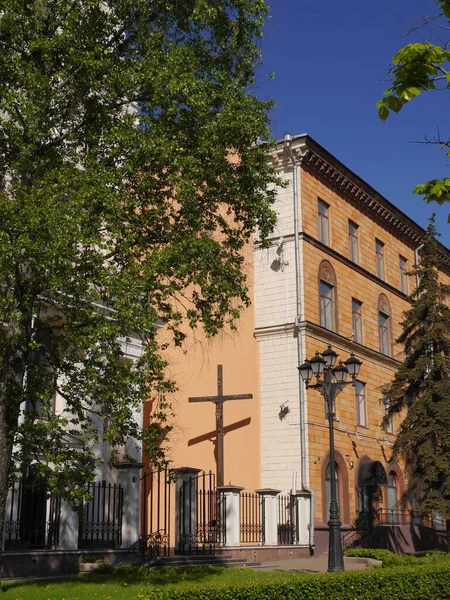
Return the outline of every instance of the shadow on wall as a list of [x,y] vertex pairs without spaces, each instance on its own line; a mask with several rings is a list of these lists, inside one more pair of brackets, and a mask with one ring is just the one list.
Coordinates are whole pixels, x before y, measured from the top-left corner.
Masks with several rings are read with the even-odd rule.
[[382,526],[377,528],[369,535],[364,540],[361,546],[368,548],[378,548],[387,549],[398,554],[413,553],[430,550],[440,550],[447,551],[446,533],[437,531],[430,528],[418,525],[406,525],[402,526]]

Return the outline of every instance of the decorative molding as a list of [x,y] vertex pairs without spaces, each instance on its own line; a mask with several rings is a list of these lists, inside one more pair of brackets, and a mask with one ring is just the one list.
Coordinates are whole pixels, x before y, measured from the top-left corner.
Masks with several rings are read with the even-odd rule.
[[337,344],[349,353],[353,352],[360,357],[374,360],[396,370],[401,363],[401,361],[389,356],[383,354],[362,344],[353,341],[335,332],[329,330],[321,326],[309,321],[303,321],[299,323],[299,331],[306,334],[310,334],[323,341],[324,345],[329,344]]
[[254,336],[256,340],[267,339],[277,336],[281,334],[286,335],[295,335],[295,325],[292,321],[292,323],[279,324],[271,326],[261,327],[256,327],[254,331]]
[[378,301],[378,310],[386,315],[390,316],[392,315],[391,308],[389,301],[385,294],[381,293],[379,296]]
[[[380,279],[374,274],[367,270],[331,248],[325,245],[308,234],[306,233],[301,233],[300,238],[315,247],[321,250],[336,260],[344,264],[365,277],[376,283],[381,287],[403,299],[406,300],[407,296],[398,289],[385,281]],[[284,238],[287,239],[288,235]]]
[[325,282],[334,287],[337,285],[337,281],[336,277],[335,272],[331,264],[328,260],[322,260],[319,267],[319,279]]
[[[403,241],[413,249],[417,248],[423,241],[425,230],[357,175],[308,135],[304,134],[299,136],[293,136],[292,151],[303,169],[316,177],[336,193],[342,196],[360,210],[367,214],[384,228]],[[283,141],[280,141],[277,147],[270,155],[273,165],[277,168],[288,169],[290,165]],[[442,267],[450,275],[450,250],[438,242],[441,251]]]

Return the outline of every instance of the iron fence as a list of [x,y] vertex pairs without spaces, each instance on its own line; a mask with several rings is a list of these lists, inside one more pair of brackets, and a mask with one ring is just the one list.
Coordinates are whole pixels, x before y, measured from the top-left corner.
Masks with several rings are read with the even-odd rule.
[[277,508],[278,540],[278,545],[293,545],[298,543],[299,519],[298,505],[295,496],[290,495],[281,495],[277,497]]
[[378,510],[375,514],[374,525],[417,525],[432,528],[436,530],[446,530],[445,520],[439,516],[421,516],[415,511],[404,510],[396,508],[392,509],[383,509]]
[[9,491],[6,509],[5,532],[5,550],[17,550],[27,548],[52,548],[58,546],[59,540],[61,500],[57,494],[48,494],[44,481],[31,477],[26,478],[20,477],[13,482]]
[[212,472],[204,473],[191,477],[181,485],[178,491],[178,500],[180,509],[178,538],[179,542],[177,550],[179,554],[214,554],[217,544],[226,544],[226,509],[225,496],[215,488],[215,477]]
[[240,495],[240,543],[244,543],[265,544],[265,530],[264,526],[265,520],[265,498],[259,494],[255,493],[244,493]]
[[165,557],[170,556],[171,524],[173,508],[175,504],[175,485],[172,472],[169,468],[164,470],[148,471],[141,478],[142,501],[141,510],[141,534],[139,540],[140,553],[149,558]]
[[92,499],[84,504],[80,512],[78,547],[81,548],[98,547],[105,548],[112,548],[120,546],[122,537],[123,491],[121,484],[108,484],[105,481],[96,483],[89,484],[87,491]]

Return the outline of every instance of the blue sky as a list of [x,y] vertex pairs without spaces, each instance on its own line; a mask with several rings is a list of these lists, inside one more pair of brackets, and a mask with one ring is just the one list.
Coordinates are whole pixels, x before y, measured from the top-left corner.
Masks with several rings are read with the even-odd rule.
[[[427,205],[412,190],[416,184],[448,175],[450,160],[438,147],[413,143],[435,134],[439,125],[442,137],[450,133],[446,120],[450,92],[429,92],[406,106],[400,114],[390,116],[386,122],[379,121],[375,104],[389,84],[379,80],[387,76],[390,60],[397,50],[407,43],[421,40],[428,32],[423,30],[406,37],[400,37],[419,23],[419,17],[435,13],[432,0],[324,0],[269,0],[271,15],[266,24],[262,43],[263,67],[258,79],[257,93],[262,98],[273,98],[277,107],[272,111],[273,131],[276,138],[281,138],[286,130],[293,134],[308,133],[346,165],[422,226],[426,227],[428,218],[433,211],[437,212],[436,226],[443,236],[439,240],[450,248],[450,224],[446,224],[450,206]],[[272,71],[276,79],[270,83],[264,75]]]

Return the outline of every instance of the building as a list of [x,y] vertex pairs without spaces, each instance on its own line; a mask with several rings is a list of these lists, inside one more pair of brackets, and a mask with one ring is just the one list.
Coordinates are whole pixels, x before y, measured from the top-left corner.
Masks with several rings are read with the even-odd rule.
[[[335,430],[336,461],[342,529],[350,539],[356,525],[398,522],[403,506],[400,502],[406,485],[401,465],[391,462],[391,449],[401,417],[395,416],[384,431],[381,426],[386,409],[382,390],[391,380],[403,356],[403,349],[394,342],[400,334],[400,322],[415,280],[406,274],[413,266],[425,231],[309,136],[301,135],[281,140],[269,156],[286,185],[279,190],[275,208],[279,219],[269,249],[263,249],[255,236],[253,257],[246,257],[253,307],[245,314],[236,335],[228,335],[204,343],[200,335],[191,340],[187,355],[178,354],[170,367],[181,385],[176,397],[176,430],[168,449],[175,466],[189,466],[216,470],[214,412],[212,403],[190,404],[187,397],[216,394],[216,364],[224,364],[225,393],[252,392],[253,400],[225,404],[225,483],[244,487],[243,494],[259,488],[277,490],[283,495],[295,492],[297,512],[296,544],[317,554],[326,550],[328,537],[328,512],[330,480],[328,423],[322,396],[316,390],[306,389],[299,376],[298,365],[331,345],[344,361],[352,352],[363,362],[356,386],[347,386],[337,398]],[[446,268],[442,275],[443,282],[450,281],[450,252],[441,245]]]
[[[329,495],[329,440],[323,399],[316,390],[306,389],[298,377],[297,366],[329,345],[345,360],[352,351],[363,362],[356,386],[345,388],[337,398],[335,437],[340,513],[344,530],[353,528],[361,518],[389,523],[398,513],[405,484],[401,466],[390,461],[392,445],[400,417],[395,416],[385,432],[380,426],[386,410],[383,400],[383,388],[392,378],[403,356],[403,349],[396,344],[403,312],[408,306],[406,297],[416,282],[406,273],[414,264],[424,231],[390,202],[306,134],[282,140],[270,157],[287,186],[279,192],[276,207],[278,222],[270,250],[262,250],[255,240],[255,336],[259,344],[261,433],[261,485],[286,491],[292,488],[293,472],[297,471],[297,489],[305,493],[302,527],[308,529],[310,544],[320,551],[326,548]],[[441,278],[448,284],[450,271],[450,252],[441,245],[446,268]],[[296,257],[296,235],[299,244]]]

